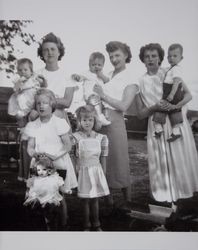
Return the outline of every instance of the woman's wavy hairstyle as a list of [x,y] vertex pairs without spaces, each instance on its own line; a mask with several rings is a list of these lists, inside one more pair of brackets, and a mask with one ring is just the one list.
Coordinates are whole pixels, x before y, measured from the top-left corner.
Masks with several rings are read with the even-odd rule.
[[160,66],[164,58],[164,51],[160,44],[156,43],[151,43],[149,44],[148,44],[144,46],[143,45],[140,49],[139,57],[140,59],[144,64],[144,57],[145,51],[151,50],[149,51],[157,50],[159,57],[160,61],[159,64]]
[[56,103],[57,105],[56,99],[54,94],[51,90],[44,88],[40,88],[42,89],[38,89],[35,96],[35,106],[37,101],[37,100],[39,96],[44,95],[48,97],[50,101],[50,104],[52,108],[52,112],[54,112],[56,108]]
[[44,43],[51,42],[56,44],[60,54],[58,60],[62,60],[60,59],[64,56],[65,52],[65,48],[60,38],[55,35],[51,32],[52,33],[49,33],[45,36],[43,37],[41,42],[39,43],[39,47],[37,51],[38,56],[44,61],[42,49]]
[[129,46],[125,43],[124,43],[117,41],[110,41],[110,42],[106,44],[106,51],[109,53],[113,52],[119,49],[125,54],[127,55],[126,62],[126,63],[130,63],[132,56],[132,54]]
[[82,117],[87,117],[85,118],[92,116],[90,117],[94,117],[94,123],[93,130],[97,131],[100,130],[100,129],[102,125],[100,121],[98,119],[96,111],[94,107],[94,106],[89,104],[89,105],[82,106],[80,107],[76,110],[77,124],[77,131],[81,131],[82,130],[81,121]]

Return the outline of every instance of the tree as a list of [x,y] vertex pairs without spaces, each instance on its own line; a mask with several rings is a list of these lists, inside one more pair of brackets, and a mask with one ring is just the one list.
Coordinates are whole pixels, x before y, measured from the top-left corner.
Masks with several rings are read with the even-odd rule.
[[33,22],[34,21],[28,20],[8,20],[10,21],[4,20],[0,20],[0,44],[1,48],[0,55],[0,71],[4,70],[5,71],[6,71],[8,79],[10,74],[14,73],[15,69],[16,56],[15,58],[16,51],[17,52],[23,52],[16,48],[14,47],[13,42],[18,36],[22,42],[28,46],[29,46],[34,42],[36,42],[35,37],[34,35],[29,33],[25,31],[25,29],[29,24]]

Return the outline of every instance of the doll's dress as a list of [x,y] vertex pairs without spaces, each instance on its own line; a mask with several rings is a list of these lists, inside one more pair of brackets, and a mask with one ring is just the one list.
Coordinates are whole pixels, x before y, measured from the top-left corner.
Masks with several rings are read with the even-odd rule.
[[33,202],[38,200],[42,207],[45,207],[46,204],[53,204],[57,206],[60,205],[60,202],[63,198],[59,191],[59,188],[64,185],[64,182],[62,178],[56,173],[52,173],[54,174],[44,177],[36,176],[32,177],[27,180],[27,186],[29,189],[27,196],[27,198],[24,203],[24,205],[28,205],[32,203]]
[[108,147],[108,141],[106,136],[98,133],[94,133],[93,137],[87,137],[82,132],[77,132],[73,134],[77,141],[77,147],[78,161],[77,165],[78,169],[78,196],[82,198],[92,198],[105,196],[109,194],[109,190],[106,179],[102,167],[100,163],[100,156],[106,156],[108,153],[107,149]]
[[[40,86],[38,81],[35,76],[32,76],[22,84],[21,83],[20,89],[22,89],[18,92],[14,92],[9,99],[8,104],[8,114],[13,116],[17,115],[21,117],[23,117],[27,115],[33,108],[35,103],[34,99],[36,92],[39,87]],[[20,81],[20,79],[17,80]]]

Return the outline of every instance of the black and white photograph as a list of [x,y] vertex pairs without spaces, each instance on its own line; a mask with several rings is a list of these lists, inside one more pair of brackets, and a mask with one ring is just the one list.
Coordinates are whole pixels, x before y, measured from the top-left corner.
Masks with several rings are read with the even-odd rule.
[[192,0],[75,0],[35,0],[20,0],[15,2],[10,0],[0,0],[0,136],[0,250],[15,248],[15,242],[23,249],[53,249],[60,246],[68,249],[105,250],[110,249],[121,250],[175,250],[196,249],[198,242],[198,72],[198,62],[196,56],[198,48],[198,0]]

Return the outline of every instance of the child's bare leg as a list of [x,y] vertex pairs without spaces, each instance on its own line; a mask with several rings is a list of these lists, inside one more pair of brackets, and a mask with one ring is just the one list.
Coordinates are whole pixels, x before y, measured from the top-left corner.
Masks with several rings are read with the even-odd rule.
[[122,191],[124,199],[127,203],[130,203],[131,201],[131,185],[127,186],[129,187],[123,188],[122,187]]
[[93,227],[94,227],[96,231],[102,231],[100,227],[99,214],[99,205],[98,198],[92,198],[90,201],[90,206],[91,210],[92,220]]
[[61,206],[60,210],[61,208],[60,214],[61,212],[61,225],[63,228],[67,226],[67,221],[68,219],[67,208],[66,200],[63,194],[63,198],[61,202]]
[[102,111],[102,104],[101,103],[97,103],[99,104],[95,105],[95,109],[99,120],[102,124],[104,126],[106,126],[110,124],[111,123],[105,116]]
[[99,120],[102,124],[104,126],[106,126],[110,124],[111,122],[107,120],[107,119],[103,113],[101,100],[99,96],[94,94],[92,95],[90,95],[87,101],[88,104],[90,104],[94,106]]
[[83,199],[83,210],[84,224],[83,222],[84,226],[84,230],[86,231],[89,231],[91,225],[90,222],[90,203],[89,199]]

